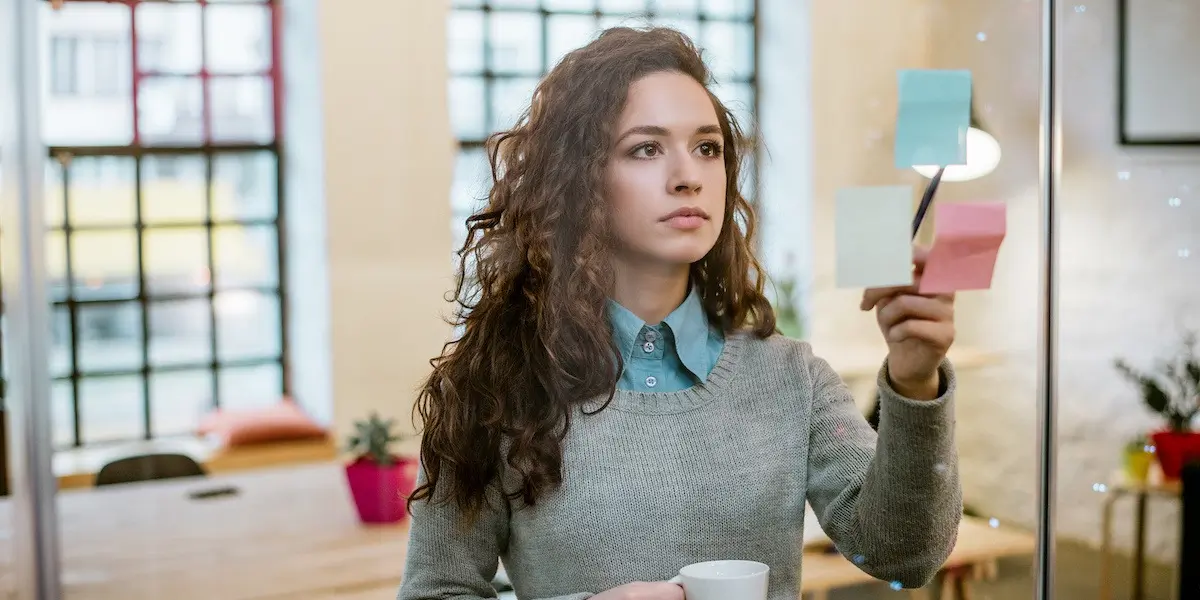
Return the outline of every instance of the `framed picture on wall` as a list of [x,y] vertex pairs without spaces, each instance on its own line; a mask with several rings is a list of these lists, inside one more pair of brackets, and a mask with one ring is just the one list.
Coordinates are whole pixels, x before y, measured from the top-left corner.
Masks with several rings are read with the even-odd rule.
[[1117,110],[1119,142],[1123,145],[1140,146],[1200,146],[1200,112],[1197,101],[1200,96],[1200,66],[1195,57],[1200,56],[1200,2],[1181,2],[1177,0],[1117,0],[1118,103]]

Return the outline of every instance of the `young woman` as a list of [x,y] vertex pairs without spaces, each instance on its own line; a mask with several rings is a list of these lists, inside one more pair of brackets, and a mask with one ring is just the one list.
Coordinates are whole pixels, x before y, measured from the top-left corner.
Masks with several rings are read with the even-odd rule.
[[617,28],[569,55],[544,78],[517,127],[490,140],[494,182],[487,206],[469,219],[457,290],[463,334],[439,356],[417,402],[423,430],[420,485],[409,501],[413,514],[400,600],[493,598],[492,581],[501,558],[520,599],[683,600],[682,588],[667,581],[684,565],[714,559],[751,559],[769,564],[771,599],[797,598],[806,499],[840,552],[869,574],[910,587],[926,584],[952,549],[962,508],[953,433],[954,373],[944,357],[953,339],[953,298],[920,296],[913,287],[867,291],[860,308],[875,311],[890,350],[877,378],[883,417],[877,439],[837,374],[804,343],[777,335],[773,311],[763,292],[765,277],[751,249],[755,218],[736,185],[747,144],[731,114],[705,87],[710,75],[691,41],[675,31]]

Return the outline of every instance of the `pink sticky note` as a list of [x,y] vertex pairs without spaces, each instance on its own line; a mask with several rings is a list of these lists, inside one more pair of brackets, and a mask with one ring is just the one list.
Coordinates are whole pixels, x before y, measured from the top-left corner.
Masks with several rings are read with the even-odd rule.
[[1003,202],[941,203],[935,206],[936,230],[935,239],[926,261],[919,289],[920,293],[946,293],[964,290],[978,290],[990,287],[998,252],[1006,233],[1006,206]]

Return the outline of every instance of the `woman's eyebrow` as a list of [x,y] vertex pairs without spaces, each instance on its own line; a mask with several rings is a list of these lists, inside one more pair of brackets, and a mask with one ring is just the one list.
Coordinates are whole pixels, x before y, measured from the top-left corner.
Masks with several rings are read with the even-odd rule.
[[[617,140],[618,143],[631,135],[640,134],[663,137],[668,136],[669,132],[666,128],[654,125],[639,125],[626,130]],[[709,124],[698,127],[695,132],[697,134],[721,134],[720,126],[716,124]]]

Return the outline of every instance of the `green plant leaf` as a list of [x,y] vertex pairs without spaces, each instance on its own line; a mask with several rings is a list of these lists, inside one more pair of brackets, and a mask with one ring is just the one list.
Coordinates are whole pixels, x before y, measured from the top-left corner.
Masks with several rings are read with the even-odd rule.
[[1142,378],[1142,384],[1143,396],[1146,403],[1150,408],[1157,412],[1166,414],[1171,404],[1169,396],[1156,382],[1148,378]]
[[406,436],[392,431],[397,421],[393,418],[384,419],[377,412],[373,411],[365,419],[354,422],[355,433],[347,437],[348,451],[352,452],[361,458],[366,458],[380,465],[391,465],[396,461],[390,449],[391,444],[404,440]]

